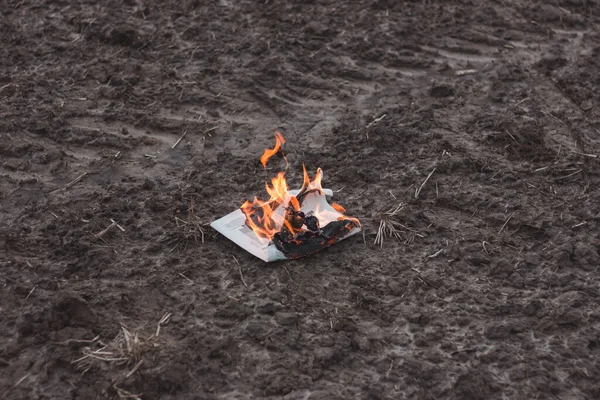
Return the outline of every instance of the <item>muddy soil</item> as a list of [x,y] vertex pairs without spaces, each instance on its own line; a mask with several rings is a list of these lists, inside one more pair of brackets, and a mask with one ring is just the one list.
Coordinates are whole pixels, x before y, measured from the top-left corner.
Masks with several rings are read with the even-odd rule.
[[[394,1],[379,0],[245,1],[94,1],[5,0],[0,5],[0,395],[4,399],[351,399],[600,399],[599,225],[600,221],[600,2],[596,0]],[[301,260],[264,264],[209,228],[207,224],[237,208],[246,198],[264,193],[264,183],[276,170],[263,171],[258,159],[264,148],[272,145],[275,128],[285,134],[291,186],[300,185],[302,161],[312,171],[324,168],[324,186],[335,190],[334,199],[362,221],[364,233]],[[398,238],[373,245],[383,212],[400,204]]]

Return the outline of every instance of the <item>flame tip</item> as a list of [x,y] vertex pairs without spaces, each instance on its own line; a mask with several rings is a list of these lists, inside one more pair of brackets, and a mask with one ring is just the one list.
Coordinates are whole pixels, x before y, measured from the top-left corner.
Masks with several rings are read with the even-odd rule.
[[[267,164],[270,158],[271,158],[279,152],[285,142],[285,140],[283,136],[280,132],[276,131],[275,138],[276,136],[276,142],[275,146],[271,149],[268,148],[264,150],[263,154],[260,159],[262,164],[265,169],[267,168]],[[287,166],[287,159],[283,156],[286,161]]]

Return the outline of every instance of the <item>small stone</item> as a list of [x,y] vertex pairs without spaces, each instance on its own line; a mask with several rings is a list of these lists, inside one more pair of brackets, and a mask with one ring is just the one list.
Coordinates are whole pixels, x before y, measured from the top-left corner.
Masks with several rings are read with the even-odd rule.
[[593,108],[593,104],[591,100],[584,100],[580,105],[581,109],[585,111],[591,110]]

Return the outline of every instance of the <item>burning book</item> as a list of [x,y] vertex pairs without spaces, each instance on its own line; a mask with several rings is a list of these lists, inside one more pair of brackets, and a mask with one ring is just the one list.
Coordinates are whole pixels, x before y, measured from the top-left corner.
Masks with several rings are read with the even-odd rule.
[[355,218],[347,216],[343,207],[335,203],[329,204],[328,200],[333,194],[331,190],[323,189],[321,185],[323,174],[319,167],[313,180],[310,179],[303,164],[304,181],[300,190],[289,190],[285,176],[288,166],[283,150],[285,140],[280,132],[276,132],[276,143],[274,148],[265,150],[260,160],[265,169],[269,160],[276,154],[281,153],[286,163],[285,171],[281,171],[266,184],[266,190],[270,198],[264,201],[255,197],[253,201],[247,201],[237,210],[213,222],[210,226],[255,256],[267,262],[286,259],[294,259],[314,253],[346,238],[360,232],[360,222]]

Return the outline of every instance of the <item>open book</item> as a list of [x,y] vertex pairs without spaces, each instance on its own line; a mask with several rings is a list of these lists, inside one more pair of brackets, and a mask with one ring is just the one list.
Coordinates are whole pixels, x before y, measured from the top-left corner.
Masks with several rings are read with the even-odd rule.
[[[251,228],[246,225],[246,216],[239,208],[231,213],[211,223],[211,227],[219,232],[250,253],[266,262],[289,259],[290,258],[283,253],[268,239],[258,237]],[[318,210],[319,222],[322,227],[333,221],[345,217],[331,206],[327,201],[327,196],[332,196],[333,192],[328,189],[324,189],[325,195],[317,193],[311,193],[305,199],[302,204],[301,209],[304,213],[314,212]],[[355,227],[347,234],[338,240],[342,240],[355,234],[360,232],[360,227]],[[296,195],[299,190],[291,190],[290,195]]]

